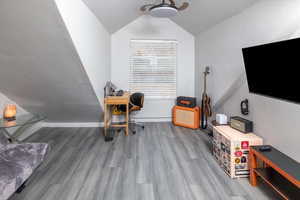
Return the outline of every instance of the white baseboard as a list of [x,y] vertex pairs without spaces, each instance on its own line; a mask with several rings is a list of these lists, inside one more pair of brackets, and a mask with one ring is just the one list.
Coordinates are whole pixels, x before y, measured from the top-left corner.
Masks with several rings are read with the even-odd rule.
[[[51,128],[60,127],[95,127],[104,127],[104,122],[93,122],[81,123],[83,122],[75,123],[60,123],[44,122],[42,125],[42,127],[47,127]],[[138,119],[133,119],[134,121],[139,122],[170,122],[173,120],[170,118],[136,118]]]
[[131,119],[137,122],[171,122],[172,120],[172,118],[138,118],[134,119],[136,118]]
[[55,128],[56,127],[67,127],[65,128],[70,127],[104,127],[104,123],[102,122],[93,122],[81,123],[83,122],[75,123],[58,123],[44,122],[43,125],[43,127]]
[[[58,123],[48,122],[44,122],[43,124],[42,122],[42,127],[47,127],[51,128],[60,127],[104,127],[104,122],[90,122],[82,123],[84,122],[74,123]],[[138,119],[133,119],[134,121],[139,122],[170,122],[173,120],[170,118],[136,118]]]

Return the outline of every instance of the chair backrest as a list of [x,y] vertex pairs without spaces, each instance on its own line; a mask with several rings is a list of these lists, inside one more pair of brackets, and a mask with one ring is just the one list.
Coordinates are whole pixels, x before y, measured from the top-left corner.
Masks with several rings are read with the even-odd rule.
[[142,93],[133,93],[130,97],[130,101],[133,105],[138,106],[141,108],[143,108],[144,100],[144,94]]

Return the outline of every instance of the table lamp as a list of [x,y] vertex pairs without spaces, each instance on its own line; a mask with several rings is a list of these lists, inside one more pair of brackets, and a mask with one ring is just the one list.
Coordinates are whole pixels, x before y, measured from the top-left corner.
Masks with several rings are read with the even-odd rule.
[[17,109],[16,105],[15,105],[9,104],[11,105],[7,105],[4,109],[3,114],[3,118],[8,121],[12,121],[17,119],[16,118]]

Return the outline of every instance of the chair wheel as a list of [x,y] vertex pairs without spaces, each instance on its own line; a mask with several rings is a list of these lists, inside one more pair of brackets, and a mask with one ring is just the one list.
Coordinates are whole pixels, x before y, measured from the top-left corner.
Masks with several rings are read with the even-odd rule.
[[143,127],[142,125],[142,129],[145,129],[144,125]]
[[136,131],[132,131],[132,132],[135,136],[136,132]]
[[107,136],[105,136],[105,142],[109,142],[113,141],[113,137]]

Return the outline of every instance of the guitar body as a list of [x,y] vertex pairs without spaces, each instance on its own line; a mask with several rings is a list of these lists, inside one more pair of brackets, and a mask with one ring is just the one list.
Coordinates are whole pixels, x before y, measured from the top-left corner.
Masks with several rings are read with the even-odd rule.
[[211,105],[211,101],[210,97],[206,96],[205,107],[205,113],[207,117],[211,117],[212,116]]

